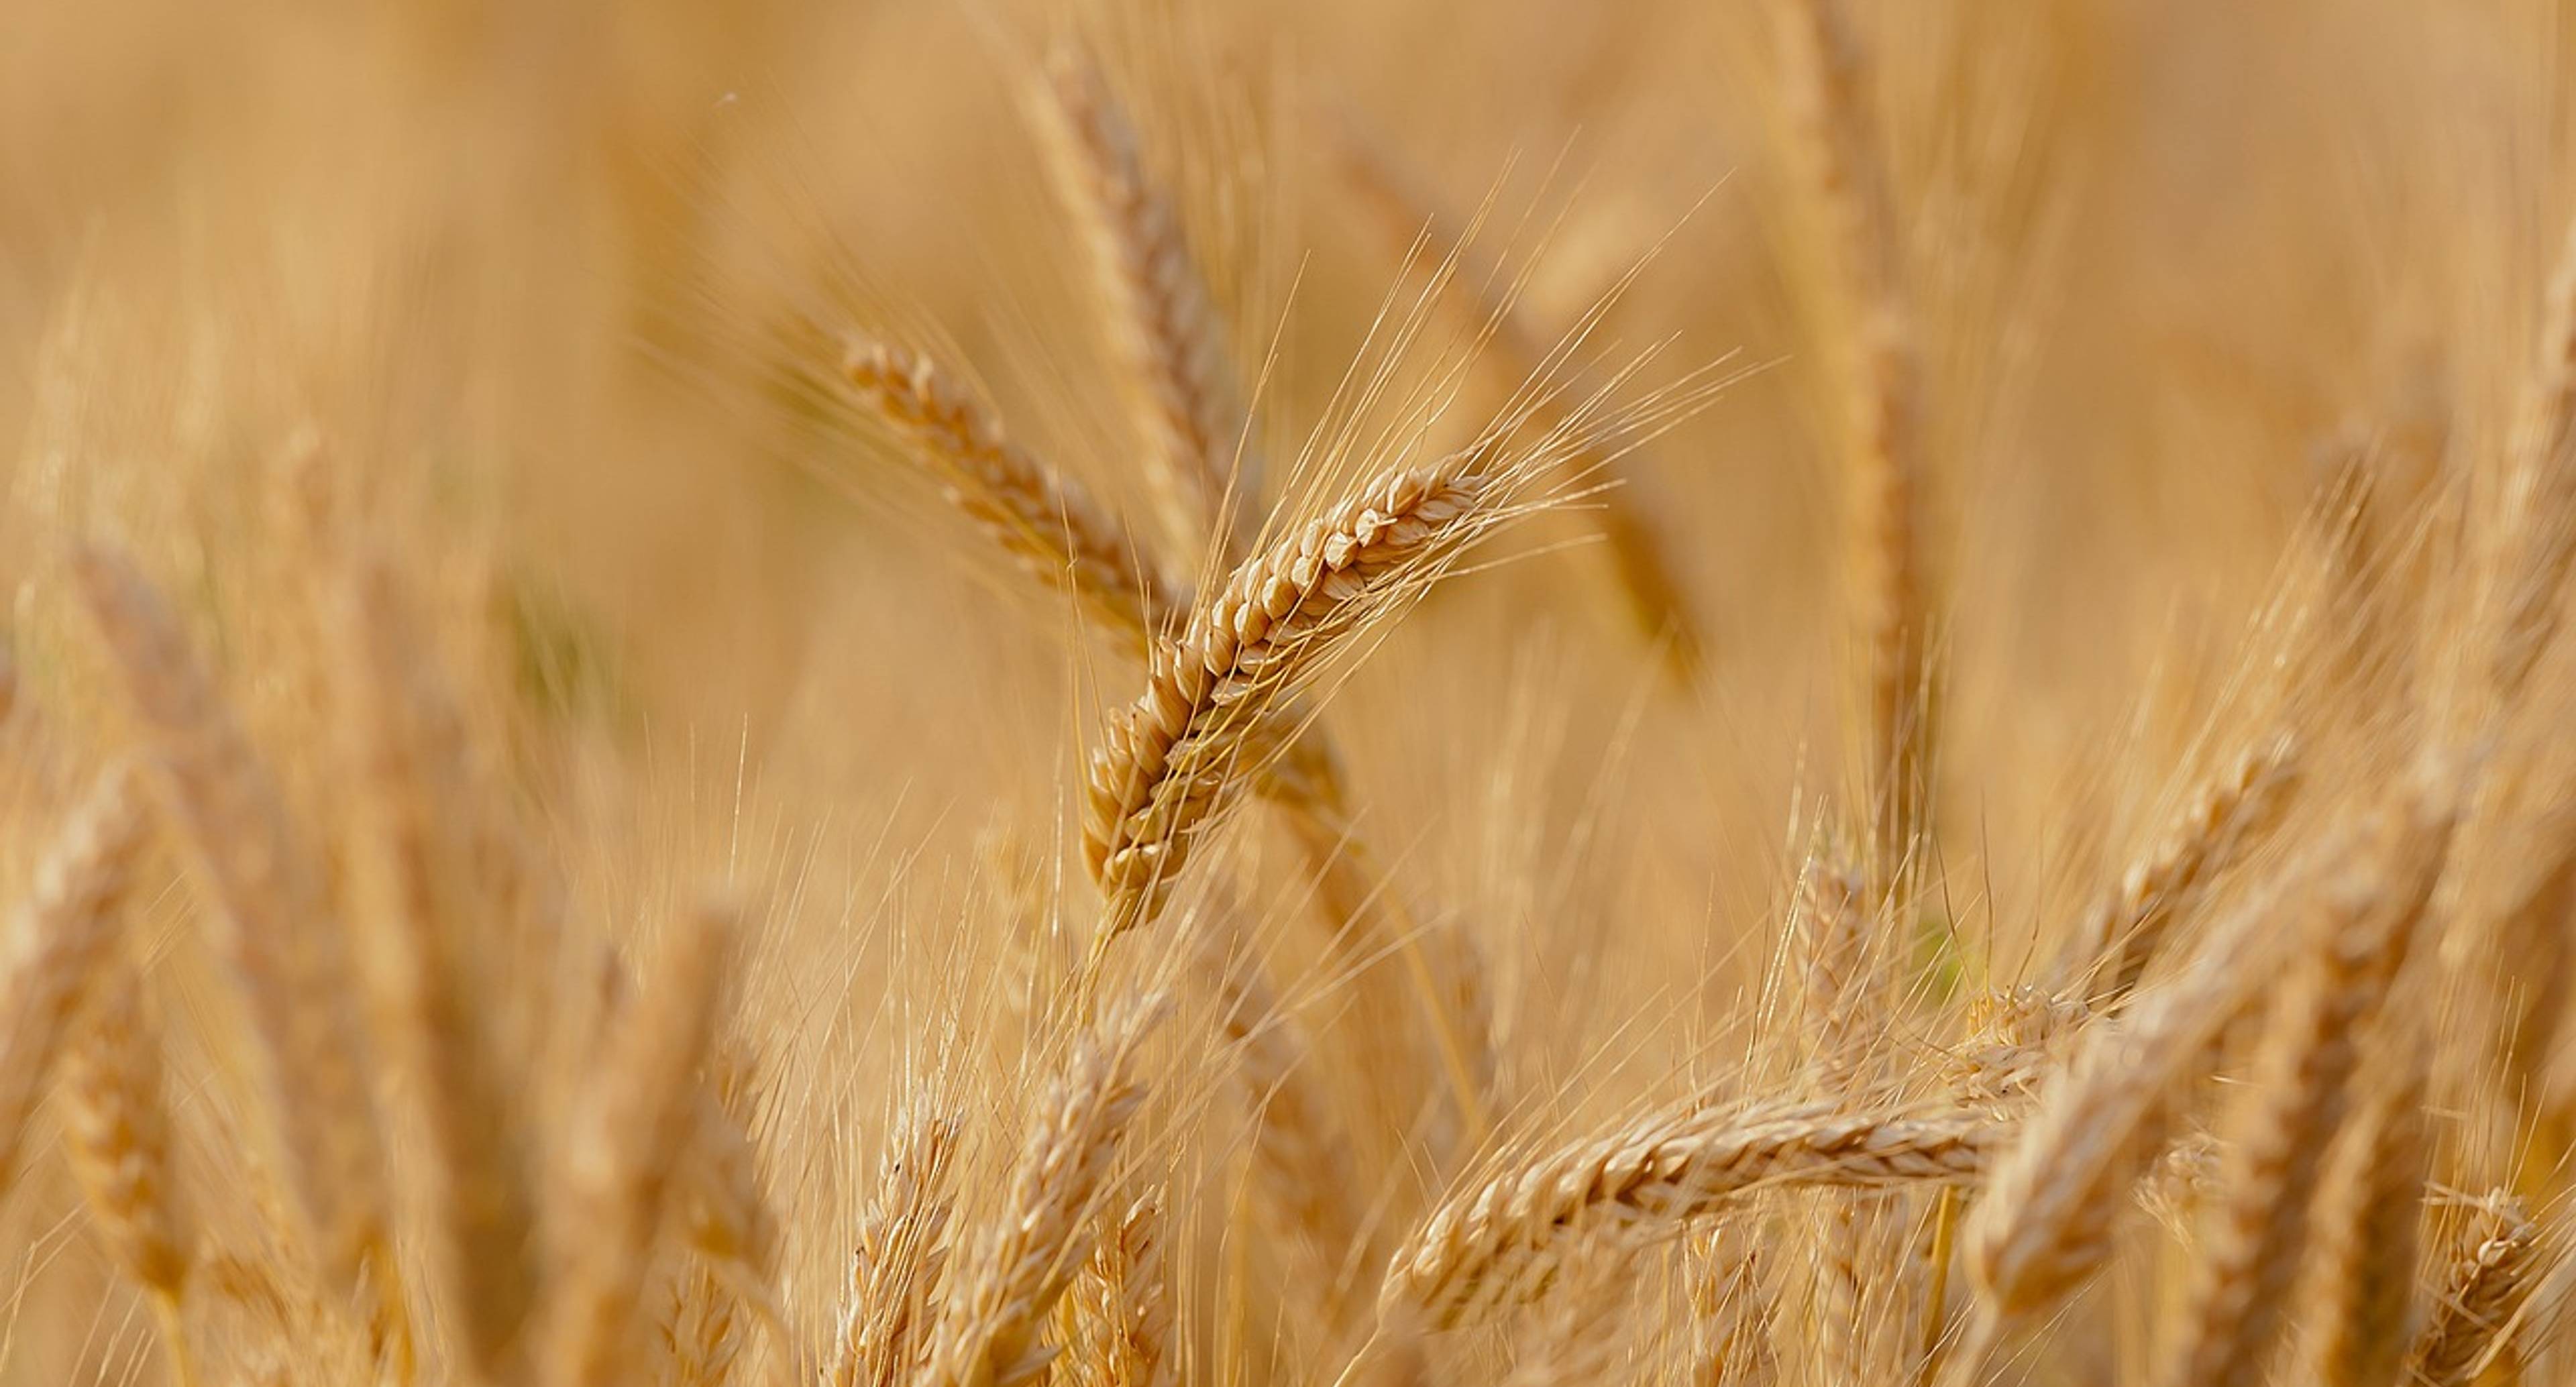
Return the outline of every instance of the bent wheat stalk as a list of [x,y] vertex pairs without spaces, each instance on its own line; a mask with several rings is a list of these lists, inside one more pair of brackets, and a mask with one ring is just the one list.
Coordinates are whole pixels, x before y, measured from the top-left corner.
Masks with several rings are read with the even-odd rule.
[[1543,1287],[1570,1244],[1591,1237],[1632,1244],[1682,1236],[1692,1224],[1756,1189],[1805,1186],[1847,1190],[1963,1184],[1975,1181],[2009,1129],[1986,1115],[1899,1110],[1847,1113],[1820,1104],[1773,1104],[1662,1115],[1541,1157],[1451,1197],[1400,1248],[1380,1292],[1382,1311],[1419,1311],[1443,1326],[1460,1324]]

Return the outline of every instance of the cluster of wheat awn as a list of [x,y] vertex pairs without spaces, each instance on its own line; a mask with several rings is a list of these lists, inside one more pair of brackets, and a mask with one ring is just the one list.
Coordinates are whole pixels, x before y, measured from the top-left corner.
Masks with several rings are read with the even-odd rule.
[[[0,16],[0,330],[23,448],[8,477],[0,869],[0,1382],[928,1387],[1627,1383],[1730,1387],[2576,1383],[2576,1025],[2576,640],[2561,638],[2576,532],[2576,16],[2554,0],[1655,4],[906,4],[249,6],[239,26],[155,0]],[[1467,148],[1417,166],[1445,119]]]

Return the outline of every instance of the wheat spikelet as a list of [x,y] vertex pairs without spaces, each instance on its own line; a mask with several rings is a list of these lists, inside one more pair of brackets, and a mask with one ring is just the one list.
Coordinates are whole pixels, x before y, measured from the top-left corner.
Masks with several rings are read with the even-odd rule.
[[947,1173],[960,1125],[953,1116],[921,1106],[909,1110],[888,1150],[874,1201],[862,1226],[853,1268],[851,1295],[838,1332],[835,1353],[826,1377],[829,1387],[894,1387],[909,1381],[925,1353],[932,1292],[948,1254],[947,1227],[954,1207]]
[[193,1263],[192,1232],[177,1201],[163,1088],[160,1039],[143,1006],[141,980],[131,965],[111,960],[96,985],[82,1033],[66,1055],[62,1107],[66,1149],[93,1218],[123,1272],[152,1298],[176,1377],[185,1382],[191,1374],[180,1318]]
[[1163,616],[1183,607],[1143,558],[1134,541],[1079,487],[1011,441],[992,412],[929,359],[899,345],[851,341],[842,360],[844,385],[882,420],[943,485],[948,498],[1036,578],[1079,599],[1089,617],[1140,645],[1148,641]]
[[1168,198],[1145,171],[1136,133],[1096,68],[1084,53],[1065,45],[1052,55],[1040,104],[1058,190],[1084,232],[1102,302],[1124,362],[1141,429],[1148,441],[1146,473],[1168,552],[1194,570],[1209,559],[1229,565],[1241,550],[1234,517],[1246,514],[1260,484],[1223,328]]
[[2403,1381],[2411,1387],[2467,1387],[2494,1353],[2500,1336],[2537,1286],[2542,1249],[2541,1231],[2512,1196],[2499,1192],[2484,1200],[2455,1248],[2428,1318],[2407,1351]]
[[624,1381],[634,1362],[645,1292],[677,1179],[698,1118],[699,1070],[712,1045],[726,984],[732,923],[728,914],[710,906],[679,921],[653,961],[646,989],[621,1009],[599,1061],[598,1079],[565,1151],[559,1200],[568,1220],[557,1231],[558,1263],[551,1275],[543,1377],[553,1387],[602,1387]]
[[1690,1221],[1715,1213],[1754,1189],[1805,1186],[1845,1190],[1951,1184],[1975,1181],[2004,1129],[1986,1117],[1953,1113],[1841,1112],[1820,1105],[1772,1104],[1725,1110],[1693,1110],[1651,1118],[1533,1160],[1450,1197],[1399,1250],[1381,1291],[1381,1305],[1417,1307],[1443,1325],[1460,1323],[1542,1286],[1569,1245],[1591,1237],[1632,1243],[1681,1236]]
[[2116,890],[2099,903],[2075,936],[2069,967],[2060,970],[2071,979],[2078,967],[2090,967],[2098,996],[2112,1001],[2131,992],[2199,891],[2254,847],[2278,819],[2297,782],[2299,767],[2296,742],[2284,735],[2261,743],[2241,755],[2224,774],[2203,786],[2161,836],[2153,850],[2126,870]]
[[1786,100],[1808,195],[1824,223],[1857,327],[1850,369],[1845,481],[1851,508],[1851,572],[1867,669],[1864,702],[1874,835],[1871,877],[1885,889],[1927,834],[1934,734],[1930,620],[1933,607],[1924,553],[1926,445],[1920,420],[1920,367],[1904,273],[1905,257],[1883,155],[1870,126],[1866,57],[1834,0],[1786,0],[1780,25]]
[[2203,1245],[2184,1339],[2169,1353],[2161,1380],[2176,1387],[2214,1387],[2258,1383],[2308,1240],[2313,1189],[2329,1143],[2343,1124],[2362,1033],[2377,1012],[2404,961],[2446,858],[2452,827],[2448,809],[2424,805],[2387,824],[2375,869],[2330,882],[2317,903],[2308,951],[2270,1027],[2228,1156],[2225,1199]]
[[326,906],[319,867],[293,832],[276,787],[193,655],[163,601],[124,560],[95,549],[81,554],[74,567],[82,596],[112,658],[151,755],[162,800],[208,894],[210,931],[253,1020],[295,1191],[325,1274],[353,1291],[371,1263],[379,1315],[396,1307],[386,1254],[388,1193],[343,939]]
[[1157,1000],[1127,1003],[1080,1038],[1063,1071],[1052,1081],[1033,1119],[996,1221],[954,1269],[943,1312],[930,1339],[933,1357],[921,1381],[928,1387],[1009,1387],[1045,1374],[1056,1351],[1040,1343],[1040,1332],[1089,1252],[1094,1206],[1104,1190],[1121,1141],[1145,1094],[1133,1075],[1137,1047],[1163,1008]]
[[737,1300],[724,1283],[710,1268],[694,1268],[672,1280],[666,1308],[655,1327],[661,1350],[660,1379],[670,1387],[725,1387],[734,1382],[742,1348]]
[[1164,1206],[1160,1197],[1149,1195],[1138,1200],[1106,1227],[1067,1300],[1071,1323],[1061,1376],[1075,1387],[1161,1387],[1175,1381],[1172,1310],[1164,1265]]
[[1147,690],[1131,707],[1112,716],[1091,761],[1084,811],[1084,859],[1109,904],[1100,944],[1153,919],[1198,837],[1228,807],[1247,773],[1247,752],[1285,699],[1374,616],[1422,589],[1460,550],[1492,525],[1530,476],[1528,458],[1510,459],[1490,440],[1426,466],[1388,469],[1295,533],[1250,558],[1193,614],[1184,632],[1158,645]]
[[51,845],[9,923],[4,972],[0,972],[0,1194],[9,1189],[24,1137],[87,987],[116,944],[119,907],[129,891],[144,829],[129,767],[119,763],[106,769]]
[[488,921],[509,905],[480,868],[474,824],[486,816],[469,800],[462,718],[424,653],[428,647],[385,564],[363,556],[351,562],[335,633],[347,666],[336,695],[353,763],[360,769],[358,875],[369,890],[357,919],[379,1039],[428,1138],[429,1206],[437,1210],[447,1282],[470,1360],[487,1375],[500,1370],[538,1297],[535,1193],[523,1111],[487,998],[488,978],[473,956],[475,940],[492,936]]

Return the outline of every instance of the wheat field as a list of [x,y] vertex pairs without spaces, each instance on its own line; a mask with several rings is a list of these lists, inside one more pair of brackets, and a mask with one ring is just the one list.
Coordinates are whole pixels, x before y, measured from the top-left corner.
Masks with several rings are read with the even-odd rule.
[[2576,1384],[2576,746],[2576,639],[2559,639],[2576,552],[2576,5],[2549,0],[740,0],[387,0],[371,5],[20,0],[0,25],[0,479],[0,1383],[764,1387],[1386,1387]]

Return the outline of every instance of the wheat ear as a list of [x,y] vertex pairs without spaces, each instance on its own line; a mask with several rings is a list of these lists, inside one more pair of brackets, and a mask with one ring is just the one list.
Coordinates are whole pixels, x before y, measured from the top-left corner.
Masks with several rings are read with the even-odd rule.
[[209,932],[249,1010],[298,1200],[326,1276],[347,1290],[368,1284],[380,1316],[400,1313],[389,1253],[384,1149],[378,1134],[342,930],[327,908],[320,865],[293,831],[277,788],[191,651],[164,602],[125,560],[94,549],[76,559],[75,575],[152,755],[161,800],[209,898]]
[[86,989],[116,945],[120,906],[129,891],[143,839],[143,821],[133,789],[131,768],[119,763],[108,767],[59,833],[38,866],[31,888],[11,916],[0,975],[0,1194],[7,1193],[23,1141]]
[[1084,811],[1084,858],[1109,907],[1099,944],[1153,919],[1199,837],[1236,798],[1280,706],[1375,618],[1420,592],[1471,542],[1499,522],[1530,479],[1530,463],[1488,441],[1425,466],[1393,468],[1373,478],[1318,519],[1250,558],[1197,610],[1181,633],[1157,645],[1147,690],[1131,707],[1111,716],[1091,761]]
[[170,1150],[159,1038],[143,1005],[141,980],[131,963],[112,959],[97,984],[82,1034],[66,1055],[62,1110],[67,1152],[90,1211],[123,1272],[152,1298],[176,1377],[184,1383],[192,1377],[181,1317],[193,1263],[191,1231],[178,1201]]
[[1075,1387],[1165,1387],[1175,1381],[1173,1313],[1164,1265],[1165,1213],[1160,1197],[1149,1195],[1137,1200],[1105,1229],[1068,1298],[1071,1325],[1062,1376]]
[[2327,1387],[2361,1387],[2398,1381],[2408,1312],[2413,1297],[2424,1187],[2433,1150],[2423,1111],[2429,1067],[2428,1039],[2411,1016],[2393,1008],[2378,1027],[2364,1060],[2365,1098],[2338,1139],[2324,1175],[2313,1217],[2317,1249],[2300,1290],[2304,1312],[2295,1317],[2310,1328],[2306,1379]]
[[1785,0],[1780,27],[1785,93],[1808,197],[1827,226],[1841,281],[1857,323],[1849,380],[1845,476],[1851,510],[1851,574],[1867,668],[1864,705],[1874,827],[1873,880],[1885,885],[1917,850],[1928,830],[1933,724],[1929,581],[1923,556],[1926,448],[1920,417],[1921,374],[1904,274],[1905,257],[1883,153],[1870,125],[1867,57],[1834,0]]
[[1042,463],[1009,437],[992,411],[928,358],[899,345],[858,340],[847,345],[842,364],[842,382],[941,484],[950,502],[984,529],[1002,549],[1043,582],[1079,598],[1087,613],[1139,644],[1148,640],[1164,616],[1183,607],[1144,560],[1135,542],[1079,485]]
[[923,1107],[910,1108],[887,1151],[874,1200],[863,1222],[853,1266],[851,1297],[840,1326],[834,1358],[825,1378],[830,1387],[896,1387],[909,1382],[928,1355],[925,1342],[934,1291],[948,1253],[948,1226],[954,1207],[948,1172],[959,1128],[955,1117]]
[[2377,1014],[2418,931],[2447,855],[2453,817],[2448,809],[2423,805],[2392,816],[2372,868],[2329,883],[2316,905],[2307,952],[2267,1033],[2227,1156],[2224,1199],[2203,1244],[2184,1335],[2166,1359],[2161,1381],[2175,1387],[2223,1387],[2259,1383],[2309,1237],[2311,1200],[2327,1147],[2343,1124],[2362,1034]]
[[1728,1110],[1692,1109],[1647,1119],[1527,1162],[1450,1197],[1399,1250],[1381,1291],[1381,1308],[1416,1307],[1444,1325],[1458,1324],[1544,1286],[1570,1243],[1597,1238],[1630,1243],[1675,1237],[1753,1189],[1803,1186],[1847,1190],[1968,1183],[1976,1179],[2005,1129],[1985,1116],[1942,1112],[1841,1112],[1821,1105],[1773,1104]]
[[1079,1037],[1068,1063],[1043,1096],[994,1222],[958,1266],[931,1343],[933,1355],[923,1387],[1009,1387],[1043,1377],[1055,1353],[1039,1335],[1089,1252],[1095,1206],[1107,1185],[1114,1160],[1145,1095],[1135,1076],[1137,1053],[1145,1032],[1165,1010],[1158,1000],[1124,1003]]
[[560,1260],[551,1280],[544,1380],[552,1387],[603,1387],[628,1380],[642,1324],[643,1300],[678,1178],[698,1120],[699,1071],[714,1043],[727,977],[733,922],[728,912],[708,906],[683,918],[659,947],[642,992],[621,1008],[599,1060],[599,1078],[570,1138],[559,1180],[566,1222],[555,1231]]
[[1208,966],[1217,973],[1221,1012],[1220,1033],[1240,1054],[1240,1079],[1259,1117],[1252,1148],[1253,1182],[1266,1212],[1330,1307],[1339,1288],[1333,1267],[1359,1243],[1362,1221],[1349,1196],[1351,1157],[1347,1136],[1318,1083],[1306,1039],[1269,991],[1253,959],[1231,963],[1212,958]]
[[1241,550],[1239,523],[1258,487],[1257,460],[1250,450],[1225,332],[1170,202],[1144,168],[1136,132],[1095,66],[1081,51],[1066,45],[1051,57],[1040,107],[1059,192],[1084,231],[1101,297],[1148,443],[1146,473],[1168,552],[1195,570],[1209,559],[1229,565]]
[[2280,898],[2318,875],[2317,863],[2304,861],[2221,919],[2189,966],[2133,1001],[2123,1016],[2092,1022],[2065,1072],[2051,1083],[2011,1149],[1999,1159],[1963,1231],[1966,1260],[1979,1294],[1979,1314],[1970,1338],[1952,1355],[1947,1382],[1978,1382],[1986,1359],[2015,1325],[2036,1320],[2100,1268],[2109,1257],[2116,1216],[2169,1143],[2178,1092],[2200,1073],[2201,1062],[2284,946],[2267,926]]
[[2116,889],[2097,905],[2078,932],[2062,973],[2071,986],[2079,970],[2091,972],[2095,994],[2105,1003],[2128,995],[2207,884],[2254,848],[2277,822],[2298,781],[2299,765],[2295,740],[2282,735],[2264,741],[2241,755],[2222,775],[2202,786],[2145,856],[2125,871]]
[[2403,1381],[2413,1387],[2467,1387],[2497,1351],[2501,1336],[2538,1285],[2542,1250],[2541,1231],[2512,1196],[2499,1192],[2483,1201],[2453,1254],[2431,1312],[2406,1354]]
[[352,761],[359,768],[357,876],[369,889],[358,920],[380,1040],[427,1138],[428,1171],[447,1284],[468,1356],[486,1376],[500,1371],[540,1293],[533,1170],[523,1111],[486,999],[490,990],[471,953],[496,903],[478,868],[472,825],[484,816],[469,794],[463,717],[424,653],[429,645],[381,560],[352,560],[335,632],[347,666],[337,694]]

